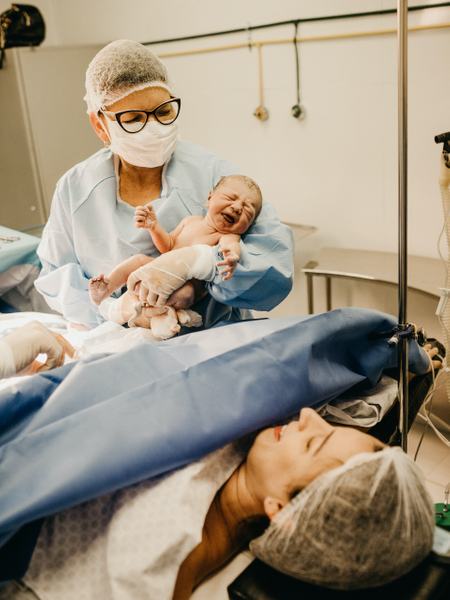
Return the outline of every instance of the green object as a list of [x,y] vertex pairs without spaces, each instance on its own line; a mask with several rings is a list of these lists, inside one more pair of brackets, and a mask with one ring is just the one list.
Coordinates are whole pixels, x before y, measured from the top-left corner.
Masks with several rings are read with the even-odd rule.
[[433,506],[435,506],[435,521],[437,526],[450,530],[450,504],[447,505],[447,511],[443,511],[445,506],[444,503],[437,503]]

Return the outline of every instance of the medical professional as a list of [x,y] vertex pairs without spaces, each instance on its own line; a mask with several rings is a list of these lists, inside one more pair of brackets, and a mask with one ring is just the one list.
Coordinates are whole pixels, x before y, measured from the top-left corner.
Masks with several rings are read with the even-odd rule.
[[[157,257],[158,253],[147,232],[134,226],[135,207],[151,202],[159,221],[166,230],[172,230],[185,216],[205,214],[208,193],[222,176],[240,172],[237,168],[202,148],[186,141],[178,140],[177,121],[182,101],[174,97],[165,67],[149,49],[136,42],[120,39],[104,47],[91,61],[86,74],[86,99],[90,123],[105,147],[67,172],[57,183],[50,214],[38,251],[43,268],[35,284],[50,306],[70,321],[93,327],[102,321],[97,308],[89,301],[88,282],[90,277],[109,272],[121,261],[137,253]],[[207,328],[220,321],[235,321],[251,316],[245,309],[270,310],[283,300],[291,290],[293,269],[293,246],[291,230],[280,222],[272,206],[265,201],[261,213],[241,242],[241,258],[232,280],[225,281],[215,272],[206,284],[195,279],[180,278],[179,287],[166,302],[176,308],[187,308],[195,304]],[[139,278],[145,288],[148,282],[145,271]],[[220,259],[215,248],[214,262]]]
[[36,359],[39,354],[45,354],[47,358],[44,364],[36,365],[34,372],[45,370],[61,366],[64,362],[65,355],[73,356],[75,350],[62,336],[52,332],[39,322],[34,321],[15,330],[0,340],[0,379],[14,375],[29,366]]

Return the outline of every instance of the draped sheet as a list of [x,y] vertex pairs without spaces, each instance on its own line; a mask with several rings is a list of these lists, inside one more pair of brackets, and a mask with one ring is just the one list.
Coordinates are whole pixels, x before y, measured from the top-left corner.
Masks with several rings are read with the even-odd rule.
[[[387,343],[387,332],[396,325],[396,320],[389,315],[365,309],[345,308],[314,316],[242,322],[191,334],[156,344],[145,343],[121,353],[90,358],[32,378],[0,393],[0,545],[5,544],[23,525],[90,499],[182,466],[248,433],[284,420],[304,407],[321,405],[357,385],[375,385],[384,370],[396,365],[397,349]],[[429,366],[426,355],[413,340],[410,344],[410,370],[423,374]]]

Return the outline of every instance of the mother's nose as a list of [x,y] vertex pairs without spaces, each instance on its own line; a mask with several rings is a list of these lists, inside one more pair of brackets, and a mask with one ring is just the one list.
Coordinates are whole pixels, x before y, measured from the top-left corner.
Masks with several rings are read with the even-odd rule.
[[301,410],[299,417],[299,428],[304,429],[312,426],[319,427],[323,425],[327,425],[326,421],[313,409],[308,407],[306,407]]

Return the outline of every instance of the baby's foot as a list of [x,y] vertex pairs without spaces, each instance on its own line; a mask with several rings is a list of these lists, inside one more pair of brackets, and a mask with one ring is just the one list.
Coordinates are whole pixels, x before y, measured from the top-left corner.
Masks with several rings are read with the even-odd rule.
[[91,301],[95,304],[98,305],[106,298],[110,296],[109,281],[105,275],[101,274],[99,276],[90,279],[89,284],[89,293]]
[[181,329],[179,324],[178,324],[176,311],[170,307],[165,315],[155,315],[151,320],[151,330],[154,337],[161,340],[168,339],[176,335]]
[[202,319],[201,315],[192,310],[188,309],[180,309],[176,311],[178,320],[180,324],[186,327],[200,327],[202,324]]

